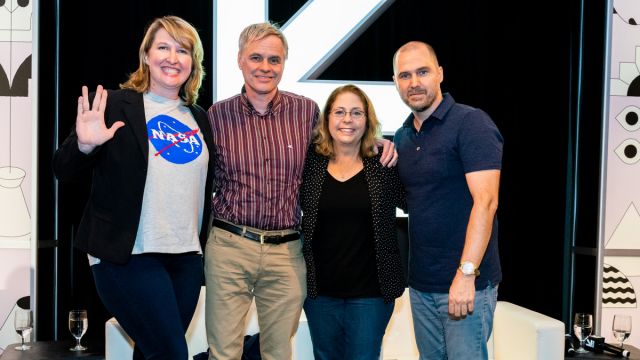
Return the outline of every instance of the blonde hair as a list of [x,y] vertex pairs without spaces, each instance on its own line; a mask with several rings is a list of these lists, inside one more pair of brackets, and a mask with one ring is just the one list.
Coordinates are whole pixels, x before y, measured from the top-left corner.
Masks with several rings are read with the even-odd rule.
[[239,39],[239,50],[242,54],[246,45],[247,44],[254,41],[259,41],[269,36],[275,36],[279,38],[283,44],[285,61],[288,59],[288,44],[284,35],[277,24],[269,22],[259,23],[247,26],[241,33]]
[[202,44],[198,34],[193,26],[181,18],[174,16],[166,16],[164,17],[155,19],[148,28],[139,50],[139,54],[140,66],[134,73],[130,74],[129,78],[125,83],[120,84],[120,88],[134,90],[138,92],[147,92],[150,88],[150,71],[145,59],[155,39],[156,33],[163,27],[171,37],[191,52],[192,63],[190,75],[186,82],[182,85],[179,91],[179,95],[183,98],[186,106],[194,104],[198,97],[198,93],[205,73],[202,63],[204,54]]
[[331,158],[335,158],[335,150],[333,144],[333,140],[328,127],[329,118],[333,104],[339,95],[345,93],[352,93],[359,97],[364,107],[366,114],[366,119],[365,130],[361,140],[359,154],[360,158],[371,157],[375,155],[373,148],[376,144],[377,140],[381,138],[381,125],[376,115],[372,102],[368,97],[361,89],[354,85],[346,85],[337,88],[332,92],[327,100],[323,110],[319,117],[318,122],[313,133],[317,153]]

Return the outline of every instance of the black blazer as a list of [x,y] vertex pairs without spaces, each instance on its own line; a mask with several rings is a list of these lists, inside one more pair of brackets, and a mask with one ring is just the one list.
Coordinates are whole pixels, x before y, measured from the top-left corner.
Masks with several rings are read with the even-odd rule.
[[[386,304],[403,295],[405,284],[397,240],[396,225],[396,207],[406,210],[406,201],[403,188],[399,178],[397,167],[387,168],[380,164],[381,148],[379,154],[373,157],[363,159],[364,173],[372,203],[374,236],[376,255],[376,260],[382,296]],[[300,193],[301,205],[303,213],[303,224],[304,242],[302,251],[307,265],[307,281],[308,297],[317,298],[315,263],[311,246],[317,218],[318,204],[330,159],[315,152],[315,145],[312,144],[307,154]]]
[[[105,111],[105,123],[108,129],[117,121],[125,122],[125,126],[116,131],[113,138],[87,155],[79,151],[75,125],[71,128],[71,133],[54,154],[53,167],[56,178],[62,182],[77,182],[90,171],[94,175],[90,197],[83,214],[74,243],[75,247],[96,257],[118,265],[127,264],[134,246],[140,218],[148,165],[149,147],[143,98],[143,94],[129,89],[108,91],[107,105]],[[193,105],[188,107],[200,128],[210,153],[205,190],[203,219],[200,231],[200,241],[203,252],[206,245],[213,187],[214,155],[214,143],[213,136],[206,113],[200,106]],[[95,94],[90,94],[91,105]]]

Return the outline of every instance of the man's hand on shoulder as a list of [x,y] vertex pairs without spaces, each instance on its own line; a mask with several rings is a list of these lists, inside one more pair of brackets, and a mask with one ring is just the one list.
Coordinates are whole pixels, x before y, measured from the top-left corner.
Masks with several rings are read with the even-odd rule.
[[449,305],[448,312],[451,317],[459,318],[464,317],[468,314],[473,312],[474,308],[473,309],[475,294],[475,275],[464,275],[461,270],[457,269],[456,275],[450,288],[449,297]]
[[378,147],[383,147],[383,150],[380,161],[383,166],[393,167],[397,164],[398,158],[398,154],[395,148],[395,144],[389,140],[383,139],[379,139],[374,146],[374,151],[377,155],[378,151]]

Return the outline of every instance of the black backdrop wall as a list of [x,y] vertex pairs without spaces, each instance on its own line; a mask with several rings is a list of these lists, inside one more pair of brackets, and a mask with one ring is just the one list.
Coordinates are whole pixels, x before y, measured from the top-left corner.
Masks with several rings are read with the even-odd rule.
[[[391,81],[392,72],[391,59],[397,48],[411,40],[426,41],[435,48],[444,71],[443,90],[452,94],[458,102],[481,108],[491,116],[505,138],[505,143],[499,211],[499,246],[504,279],[500,287],[499,300],[508,301],[566,321],[574,303],[570,293],[574,286],[571,246],[575,244],[576,229],[580,229],[580,238],[595,245],[597,215],[604,18],[605,6],[594,4],[585,9],[581,0],[562,2],[542,0],[533,5],[527,2],[467,0],[396,0],[319,78],[335,80]],[[40,239],[58,239],[58,250],[40,249],[39,272],[39,340],[71,338],[66,325],[68,310],[79,307],[89,310],[91,326],[86,338],[104,337],[103,322],[110,317],[97,296],[85,254],[72,249],[72,241],[89,193],[90,178],[76,184],[56,184],[51,172],[50,161],[56,146],[64,140],[75,121],[76,101],[84,84],[93,90],[99,84],[115,90],[138,65],[137,52],[147,24],[156,17],[172,14],[185,18],[198,29],[205,48],[205,68],[213,69],[213,1],[60,0],[42,3],[40,53],[40,188]],[[583,297],[593,295],[595,263],[580,267],[578,307],[593,308],[593,301]],[[269,3],[269,18],[283,24],[304,4],[305,0],[278,0]],[[212,103],[213,81],[206,77],[198,104],[207,109]],[[396,115],[403,118],[409,114],[408,110]]]

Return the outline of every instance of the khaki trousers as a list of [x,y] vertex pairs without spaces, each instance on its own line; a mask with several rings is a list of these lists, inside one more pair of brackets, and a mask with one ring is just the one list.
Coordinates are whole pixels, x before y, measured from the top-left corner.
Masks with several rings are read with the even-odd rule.
[[[301,241],[297,240],[278,245],[262,244],[239,236],[213,226],[206,246],[205,259],[205,277],[207,290],[206,301],[206,327],[209,350],[209,360],[241,360],[244,341],[244,332],[246,317],[253,298],[255,297],[260,331],[260,345],[262,360],[288,360],[292,357],[291,340],[297,329],[302,308],[307,295],[306,276],[306,266],[301,251]],[[252,232],[267,235],[284,235],[294,232],[290,230],[278,231],[264,231],[247,227]]]

